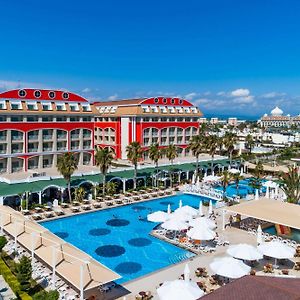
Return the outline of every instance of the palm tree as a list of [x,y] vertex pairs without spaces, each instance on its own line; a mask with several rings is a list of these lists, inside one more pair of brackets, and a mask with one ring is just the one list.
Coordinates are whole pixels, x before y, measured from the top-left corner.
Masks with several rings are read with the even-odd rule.
[[75,201],[82,202],[84,199],[86,193],[83,187],[78,187],[80,188],[76,188],[74,193],[75,197]]
[[142,156],[142,149],[140,143],[136,141],[135,141],[133,142],[132,142],[126,147],[127,155],[128,160],[131,161],[134,167],[134,189],[136,189],[137,185],[137,165],[140,160],[141,160]]
[[222,153],[223,145],[224,145],[224,141],[223,137],[218,137],[217,143],[219,150],[219,155],[223,154]]
[[280,185],[282,189],[285,193],[287,197],[287,202],[298,204],[300,200],[300,175],[297,168],[291,167],[289,167],[288,172],[289,173],[282,173],[280,176],[281,183]]
[[223,190],[223,201],[225,198],[226,188],[227,188],[230,182],[232,177],[231,178],[231,174],[226,170],[224,171],[223,171],[221,179]]
[[154,162],[156,170],[156,175],[158,171],[158,162],[159,160],[162,156],[162,152],[159,148],[159,144],[157,143],[153,143],[149,148],[149,158]]
[[207,139],[205,145],[206,143],[206,148],[211,156],[211,172],[213,172],[213,168],[214,158],[216,151],[218,147],[218,137],[215,135],[209,135]]
[[107,173],[115,157],[115,156],[114,152],[109,148],[107,147],[103,149],[96,149],[95,158],[95,163],[100,169],[100,171],[103,176],[102,184],[103,188],[102,191],[104,196],[105,192],[106,180],[106,177]]
[[237,142],[237,138],[236,134],[235,134],[231,132],[227,132],[224,137],[224,143],[225,147],[227,150],[229,154],[230,162],[230,166],[232,163],[232,156],[234,149],[235,145]]
[[113,195],[115,194],[117,189],[117,185],[116,183],[111,181],[112,182],[108,182],[106,185],[106,188],[107,192],[109,195]]
[[[171,144],[165,149],[166,158],[167,157],[171,163],[172,167],[173,165],[174,159],[178,156],[177,149],[177,147],[175,145]],[[173,179],[173,174],[172,172],[170,177],[171,181],[171,185],[172,187]],[[172,171],[173,173],[173,170]]]
[[202,135],[198,134],[200,135],[194,136],[193,136],[188,145],[188,149],[192,151],[193,156],[195,156],[196,160],[196,170],[195,183],[197,182],[199,165],[199,157],[203,150],[203,140]]
[[255,140],[253,138],[251,134],[248,134],[245,139],[246,144],[248,149],[249,149],[250,155],[255,144]]
[[239,174],[241,173],[235,173],[237,174],[233,174],[232,177],[235,183],[237,194],[239,197],[239,184],[240,180],[244,179],[242,178],[244,177]]
[[74,172],[78,167],[78,163],[73,153],[69,152],[68,152],[58,157],[57,165],[57,169],[58,171],[64,178],[67,182],[67,187],[68,191],[69,201],[72,202],[71,191],[71,178]]
[[264,169],[263,165],[261,161],[259,161],[256,165],[254,170],[253,171],[255,178],[260,179],[263,177],[264,173]]

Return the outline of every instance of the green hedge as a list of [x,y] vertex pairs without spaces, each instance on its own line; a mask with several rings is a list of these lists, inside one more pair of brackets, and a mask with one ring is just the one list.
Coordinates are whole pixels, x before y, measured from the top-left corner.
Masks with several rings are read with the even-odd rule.
[[0,273],[8,284],[12,290],[16,295],[18,297],[23,300],[32,300],[32,297],[31,297],[26,293],[22,291],[21,292],[20,284],[17,279],[13,274],[9,268],[5,263],[1,257],[0,258]]

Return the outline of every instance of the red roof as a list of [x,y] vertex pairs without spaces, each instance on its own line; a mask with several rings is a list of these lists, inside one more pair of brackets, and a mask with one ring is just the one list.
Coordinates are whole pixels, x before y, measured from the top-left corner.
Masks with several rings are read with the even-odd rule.
[[[20,89],[12,90],[1,93],[0,94],[0,98],[9,100],[10,99],[29,100],[44,101],[42,100],[51,101],[62,101],[66,102],[70,101],[79,102],[88,102],[86,99],[76,94],[70,92],[64,91],[55,90],[35,89],[29,89],[25,88],[27,89]],[[41,96],[37,97],[39,93],[40,95]]]
[[211,293],[202,297],[201,296],[201,300],[236,300],[240,299],[245,300],[300,300],[300,278],[285,278],[281,277],[259,276],[252,276],[248,275],[236,280],[222,287],[217,289]]

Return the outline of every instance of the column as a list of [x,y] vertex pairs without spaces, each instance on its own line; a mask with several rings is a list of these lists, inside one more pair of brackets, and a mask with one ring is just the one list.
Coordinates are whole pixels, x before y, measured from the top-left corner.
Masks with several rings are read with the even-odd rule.
[[42,202],[42,191],[40,191],[38,192],[39,198],[39,203],[41,206]]
[[[38,129],[38,152],[41,153],[43,152],[43,136],[41,128],[39,131]],[[39,155],[38,158],[39,158],[38,163],[38,169],[42,169],[43,167],[43,155]]]
[[84,290],[83,292],[84,284],[84,280],[83,267],[85,266],[81,265],[80,266],[80,300],[84,300],[84,294],[83,296]]
[[56,275],[55,277],[56,267],[56,251],[55,246],[52,246],[52,270],[53,268],[52,273],[53,271],[52,276],[52,289],[55,290],[55,283]]
[[[11,155],[12,147],[11,148],[12,143],[11,142],[11,130],[7,130],[7,154],[10,155]],[[7,173],[10,174],[12,173],[12,159],[13,158],[9,157],[7,159]]]
[[222,211],[222,230],[225,230],[225,223],[226,211],[224,208]]
[[32,267],[34,267],[34,257],[35,241],[35,236],[36,236],[35,232],[32,232],[31,235],[31,259]]
[[79,158],[78,165],[83,165],[83,151],[82,153],[83,147],[83,129],[81,129],[83,128],[79,129],[79,149],[81,152],[79,154]]
[[123,181],[123,193],[127,192],[126,191],[126,179],[121,180]]

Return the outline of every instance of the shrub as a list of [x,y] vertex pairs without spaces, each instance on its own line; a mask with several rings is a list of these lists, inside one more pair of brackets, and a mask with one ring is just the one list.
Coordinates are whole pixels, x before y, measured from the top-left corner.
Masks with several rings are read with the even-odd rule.
[[42,290],[44,291],[41,291],[35,294],[32,299],[35,300],[57,300],[59,299],[59,295],[58,291],[55,290],[47,292],[48,291]]
[[20,260],[19,264],[17,264],[16,269],[17,274],[17,278],[20,283],[21,289],[23,291],[29,290],[30,286],[30,282],[32,275],[32,271],[31,260],[25,256],[23,256]]
[[7,243],[7,240],[5,236],[0,236],[0,253],[4,247]]

